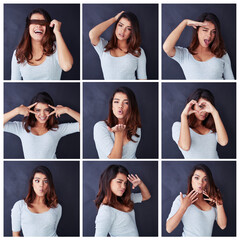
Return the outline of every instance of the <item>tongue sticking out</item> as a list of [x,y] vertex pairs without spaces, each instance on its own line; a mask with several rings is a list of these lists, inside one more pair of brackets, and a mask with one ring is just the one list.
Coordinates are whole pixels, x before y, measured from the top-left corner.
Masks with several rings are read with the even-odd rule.
[[210,43],[210,41],[205,39],[204,41],[206,45],[209,45]]

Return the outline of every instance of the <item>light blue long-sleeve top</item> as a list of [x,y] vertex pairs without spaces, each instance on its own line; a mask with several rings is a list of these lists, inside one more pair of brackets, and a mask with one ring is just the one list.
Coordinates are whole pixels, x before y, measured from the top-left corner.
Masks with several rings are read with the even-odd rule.
[[189,49],[177,46],[174,48],[176,49],[176,53],[175,54],[172,58],[173,59],[179,63],[184,73],[186,79],[189,80],[224,80],[222,79],[229,80],[233,80],[234,78],[231,66],[231,64],[229,56],[227,53],[220,58],[214,57],[206,61],[200,61],[196,60],[193,56],[188,50]]
[[[109,131],[107,128],[107,124],[103,121],[100,121],[95,124],[94,129],[94,139],[99,158],[102,159],[108,159],[108,157],[111,152],[114,145],[115,139],[114,133]],[[132,136],[132,139],[136,142],[130,141],[122,147],[124,148],[123,149],[122,154],[122,159],[136,159],[136,150],[141,138],[141,128],[137,128],[137,133],[140,137]]]
[[147,79],[146,68],[146,56],[144,51],[141,47],[141,55],[138,57],[133,56],[132,54],[128,53],[126,55],[119,57],[115,57],[111,55],[110,51],[105,52],[105,46],[107,45],[108,41],[102,38],[101,37],[99,43],[95,46],[93,46],[99,56],[104,77],[105,80],[136,80],[135,72],[137,72],[137,78],[140,79]]
[[46,58],[42,64],[36,66],[28,64],[26,60],[24,63],[17,64],[16,54],[16,49],[14,52],[12,57],[11,68],[11,80],[60,80],[61,76],[62,70],[59,64],[57,48],[56,49],[56,50],[52,55],[48,56],[46,56]]
[[22,231],[24,237],[57,237],[57,232],[56,234],[58,224],[62,214],[62,208],[60,204],[58,204],[56,208],[51,208],[47,211],[42,213],[34,213],[29,210],[27,205],[25,201],[23,200],[18,200],[14,205],[11,211],[12,227],[12,231],[14,232],[18,232]]
[[[191,145],[189,150],[185,151],[178,146],[178,147],[185,159],[218,159],[219,157],[217,151],[217,133],[214,133],[210,130],[208,134],[202,135],[197,133],[193,130],[190,128]],[[181,122],[175,122],[172,127],[172,137],[173,139],[176,143],[178,145],[178,143],[180,135]]]
[[[96,226],[95,233],[95,237],[102,237],[107,236],[109,233],[111,237],[135,237],[139,236],[135,218],[135,212],[136,211],[132,210],[129,212],[120,211],[120,210],[114,208],[107,205],[102,204],[99,209],[96,218],[95,222]],[[132,193],[131,195],[131,199],[134,203],[138,203],[142,202],[142,194],[140,193]]]
[[[182,236],[185,237],[201,237],[212,236],[212,233],[214,222],[217,218],[217,211],[215,207],[211,207],[211,209],[207,211],[204,211],[200,209],[193,204],[191,204],[187,209],[183,216],[181,220],[183,224],[183,229]],[[168,220],[173,216],[174,216],[180,207],[181,205],[180,195],[178,196],[177,196],[172,205],[172,207],[169,215],[167,219]],[[187,195],[183,194],[183,198]]]
[[72,133],[79,132],[79,122],[69,123],[63,123],[58,125],[59,127],[54,130],[50,130],[46,133],[42,135],[38,136],[30,132],[28,133],[23,126],[22,122],[15,121],[13,122],[7,122],[4,126],[4,131],[17,135],[21,140],[23,148],[24,158],[27,159],[56,159],[56,151],[59,140],[63,137],[67,135]]

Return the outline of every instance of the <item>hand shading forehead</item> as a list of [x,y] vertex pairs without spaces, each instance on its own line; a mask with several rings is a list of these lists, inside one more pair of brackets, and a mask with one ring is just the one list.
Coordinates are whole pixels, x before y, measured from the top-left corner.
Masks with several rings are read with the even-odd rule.
[[49,23],[45,20],[32,19],[30,20],[29,21],[29,25],[32,24],[34,24],[44,26],[49,25]]

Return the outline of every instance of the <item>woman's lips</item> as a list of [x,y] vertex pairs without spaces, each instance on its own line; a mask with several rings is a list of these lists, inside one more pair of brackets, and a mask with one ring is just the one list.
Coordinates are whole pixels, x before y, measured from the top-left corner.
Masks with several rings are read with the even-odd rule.
[[206,45],[208,45],[212,42],[209,40],[205,39],[204,41]]

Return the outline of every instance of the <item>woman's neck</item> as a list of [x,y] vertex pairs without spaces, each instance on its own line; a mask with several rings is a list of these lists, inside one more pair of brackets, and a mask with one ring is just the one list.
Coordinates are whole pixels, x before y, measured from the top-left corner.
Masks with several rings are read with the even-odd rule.
[[34,55],[35,54],[39,54],[40,52],[43,53],[43,47],[40,41],[36,41],[32,39],[31,41],[32,47],[32,54]]
[[45,196],[39,197],[40,196],[36,196],[33,203],[36,204],[44,204],[45,206]]
[[128,45],[126,40],[118,40],[117,45],[119,49],[124,50],[128,49]]
[[208,47],[202,47],[201,44],[199,44],[195,51],[199,54],[205,54],[211,52],[210,48]]
[[44,123],[40,123],[37,121],[35,125],[35,128],[44,129],[46,129],[46,124]]

